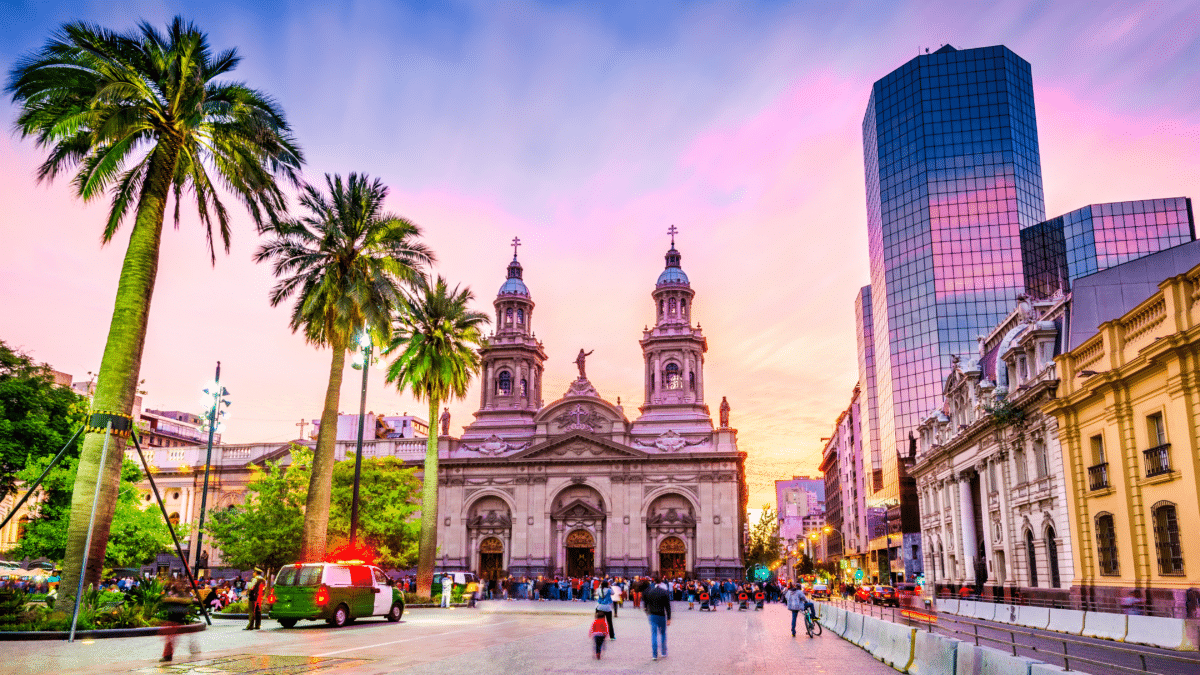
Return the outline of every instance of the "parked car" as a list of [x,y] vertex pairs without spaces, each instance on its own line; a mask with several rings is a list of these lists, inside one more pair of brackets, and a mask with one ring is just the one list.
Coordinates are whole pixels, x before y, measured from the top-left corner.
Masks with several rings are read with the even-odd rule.
[[895,587],[890,586],[878,585],[873,590],[871,596],[871,603],[883,606],[889,605],[899,606],[898,596]]
[[344,563],[298,563],[281,569],[265,599],[268,616],[277,620],[284,628],[293,628],[299,620],[323,620],[335,626],[343,626],[357,619],[372,616],[384,616],[389,622],[398,622],[404,611],[404,595],[378,567],[371,565]]
[[869,585],[860,585],[856,590],[854,596],[854,601],[861,603],[871,602],[873,586]]
[[440,598],[442,591],[442,583],[444,578],[451,577],[452,588],[457,587],[461,593],[469,582],[478,582],[476,575],[471,572],[442,572],[434,574],[431,590],[431,596],[435,602],[440,602]]
[[921,588],[919,585],[911,583],[900,583],[895,586],[897,594],[901,597],[909,597],[907,596],[915,597],[921,595]]
[[812,588],[810,596],[814,599],[822,598],[827,599],[830,597],[828,586],[824,584],[815,584]]

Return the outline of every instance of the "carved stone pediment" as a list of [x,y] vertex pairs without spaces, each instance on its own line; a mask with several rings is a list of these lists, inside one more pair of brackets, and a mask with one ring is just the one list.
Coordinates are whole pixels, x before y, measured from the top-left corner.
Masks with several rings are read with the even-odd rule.
[[690,447],[707,444],[709,440],[705,439],[697,441],[689,441],[673,430],[669,430],[659,436],[650,443],[646,443],[638,439],[634,439],[633,444],[639,447],[651,449],[656,449],[668,452],[675,452]]
[[647,456],[644,452],[578,431],[568,436],[557,438],[509,456],[510,460],[546,460],[563,459],[570,460],[585,459],[642,459]]
[[507,513],[503,513],[493,510],[489,510],[484,514],[480,514],[468,520],[467,527],[474,528],[505,529],[511,527],[511,516]]
[[694,517],[690,513],[682,512],[675,508],[670,508],[664,513],[655,513],[647,519],[647,526],[652,527],[694,527],[696,522]]
[[605,518],[605,513],[595,506],[581,499],[577,499],[569,502],[551,514],[552,519],[579,521],[598,520]]
[[570,431],[574,430],[596,432],[607,419],[594,406],[581,403],[576,403],[566,409],[552,420],[559,430]]

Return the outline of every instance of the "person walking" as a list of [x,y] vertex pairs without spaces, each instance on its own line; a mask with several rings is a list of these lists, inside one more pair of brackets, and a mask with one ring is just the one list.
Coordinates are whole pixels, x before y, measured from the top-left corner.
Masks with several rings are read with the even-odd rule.
[[595,659],[600,660],[604,641],[606,636],[611,629],[611,622],[607,623],[602,611],[598,610],[595,613],[595,617],[590,629],[589,634],[594,640],[595,648]]
[[671,615],[671,605],[670,594],[667,590],[665,584],[655,583],[648,588],[643,597],[643,601],[650,625],[652,642],[652,657],[656,662],[658,658],[660,637],[662,646],[662,657],[666,658],[668,654],[666,628],[670,625]]
[[791,635],[796,638],[796,629],[797,617],[801,611],[806,611],[808,600],[801,585],[793,583],[785,593],[787,608],[791,613]]
[[606,580],[601,583],[595,609],[598,615],[602,615],[607,622],[608,638],[615,641],[615,634],[613,622],[614,610],[614,606],[613,593],[608,581]]
[[261,598],[264,594],[266,580],[263,576],[263,570],[255,566],[252,578],[245,588],[248,595],[248,607],[249,621],[244,630],[259,630],[261,627]]
[[443,574],[442,579],[440,608],[449,608],[451,603],[451,598],[453,581],[453,577],[449,574]]

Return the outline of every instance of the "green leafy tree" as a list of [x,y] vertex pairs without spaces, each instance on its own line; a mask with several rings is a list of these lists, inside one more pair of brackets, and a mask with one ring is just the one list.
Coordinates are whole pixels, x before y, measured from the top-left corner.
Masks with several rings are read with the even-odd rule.
[[[18,59],[5,86],[19,108],[15,127],[23,137],[32,137],[49,155],[36,174],[40,182],[73,172],[72,191],[86,202],[107,196],[111,203],[100,241],[109,243],[132,210],[133,223],[119,279],[111,322],[96,383],[93,411],[129,416],[135,397],[168,202],[174,197],[174,223],[178,226],[185,195],[194,201],[215,264],[214,224],[227,252],[230,234],[229,214],[214,184],[234,194],[260,227],[286,208],[278,178],[297,183],[302,157],[282,112],[272,98],[237,82],[222,80],[241,62],[235,49],[212,53],[206,34],[178,16],[162,32],[144,21],[136,30],[121,33],[81,22],[64,24],[37,52]],[[116,505],[123,452],[109,452],[102,473],[100,464],[105,433],[92,429],[83,439],[79,477],[74,487],[63,574],[64,606],[69,606],[80,574],[91,584],[99,581]],[[98,473],[103,475],[87,571],[81,569]]]
[[[125,459],[121,467],[121,480],[110,530],[110,540],[103,563],[105,567],[136,567],[152,561],[157,553],[173,551],[173,543],[159,508],[154,502],[143,499],[136,487],[143,477],[143,473],[133,461]],[[70,523],[72,487],[76,481],[78,458],[67,456],[48,474],[39,491],[39,499],[31,510],[33,517],[25,524],[24,533],[13,552],[16,557],[43,557],[60,561],[66,555]],[[33,461],[17,475],[21,481],[31,482],[44,470],[51,458],[45,457]],[[176,525],[177,535],[184,539],[187,530]]]
[[395,356],[387,371],[387,381],[396,384],[399,391],[410,390],[417,399],[428,401],[431,432],[428,439],[422,479],[421,521],[418,558],[417,595],[428,596],[431,591],[434,567],[438,513],[438,440],[435,427],[442,401],[465,397],[471,378],[481,365],[478,350],[483,341],[481,329],[490,321],[486,314],[470,310],[467,305],[475,298],[468,287],[449,289],[446,280],[439,276],[433,285],[422,279],[405,298],[396,318],[395,336],[385,353]]
[[292,469],[286,469],[275,462],[267,462],[265,467],[257,468],[246,489],[246,499],[242,505],[210,512],[206,531],[220,550],[225,564],[241,569],[249,569],[259,565],[274,569],[299,560],[303,541],[303,506],[308,484],[308,473],[305,467],[311,460],[311,452],[296,446],[292,446]]
[[[286,468],[270,461],[248,483],[246,501],[241,505],[213,513],[206,530],[221,551],[225,564],[244,569],[259,565],[274,569],[301,560],[304,504],[309,483],[312,451],[293,444],[290,465]],[[360,483],[360,539],[377,552],[377,563],[388,566],[407,567],[415,560],[418,525],[413,517],[419,485],[414,469],[405,467],[396,457],[364,458]],[[348,541],[349,515],[353,483],[353,461],[342,461],[334,466],[332,510],[327,547],[331,550]]]
[[755,565],[762,565],[773,568],[775,563],[779,561],[782,551],[782,546],[779,536],[779,523],[775,510],[768,505],[764,505],[762,513],[757,523],[752,526],[745,555],[745,562],[748,569]]
[[[37,364],[25,354],[14,350],[0,339],[0,501],[16,488],[17,473],[31,461],[55,455],[80,427],[86,414],[86,399],[68,388],[56,386],[49,368],[43,364]],[[79,443],[77,438],[68,451],[68,455],[77,456]]]
[[256,262],[273,261],[274,276],[281,278],[269,295],[273,307],[296,295],[290,323],[293,332],[302,331],[309,344],[331,348],[332,358],[305,509],[304,556],[311,559],[324,558],[327,540],[339,401],[347,352],[356,336],[368,330],[378,344],[386,342],[391,336],[391,315],[402,297],[401,285],[423,279],[421,269],[435,260],[434,253],[418,240],[421,231],[414,223],[383,211],[387,190],[380,180],[352,173],[344,184],[342,177],[326,175],[327,196],[312,186],[306,186],[299,202],[310,215],[273,223],[267,230],[273,236],[256,254]]
[[807,553],[802,553],[796,567],[797,571],[800,575],[809,575],[814,574],[816,568],[812,559]]

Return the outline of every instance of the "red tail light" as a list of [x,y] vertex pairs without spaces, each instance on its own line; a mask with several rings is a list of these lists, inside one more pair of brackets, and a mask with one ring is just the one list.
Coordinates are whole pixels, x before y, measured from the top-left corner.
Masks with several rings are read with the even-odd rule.
[[269,604],[275,604],[277,599],[273,590],[269,592],[266,598],[266,602]]
[[327,587],[323,585],[318,588],[315,597],[315,601],[317,605],[323,605],[329,602],[329,595]]

